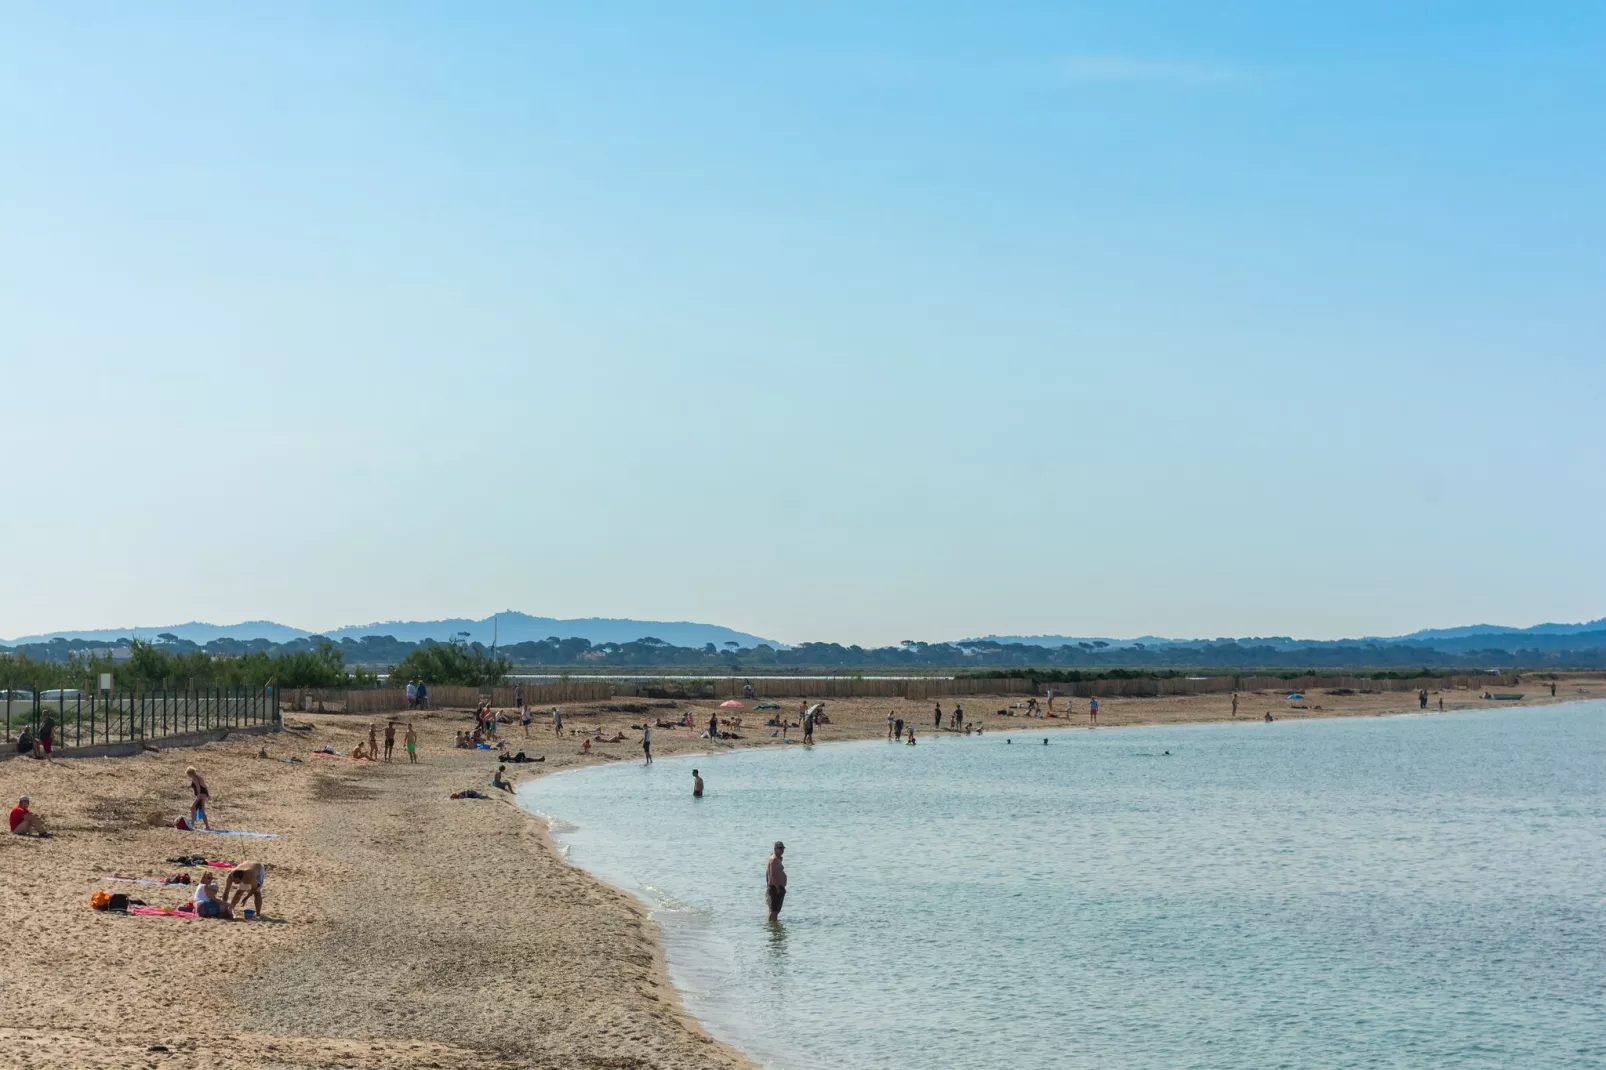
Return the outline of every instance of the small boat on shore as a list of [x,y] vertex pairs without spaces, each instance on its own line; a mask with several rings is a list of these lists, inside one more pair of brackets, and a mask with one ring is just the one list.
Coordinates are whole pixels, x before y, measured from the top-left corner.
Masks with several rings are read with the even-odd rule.
[[1521,693],[1494,693],[1490,696],[1493,700],[1504,701],[1513,701],[1520,700],[1525,696]]

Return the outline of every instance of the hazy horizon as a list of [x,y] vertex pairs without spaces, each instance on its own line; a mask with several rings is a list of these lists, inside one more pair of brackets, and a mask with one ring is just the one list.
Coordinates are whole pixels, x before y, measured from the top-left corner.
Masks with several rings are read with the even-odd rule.
[[0,42],[0,120],[12,164],[0,171],[0,370],[11,404],[0,424],[11,512],[0,533],[0,633],[25,636],[105,621],[436,619],[512,603],[553,615],[706,621],[791,642],[817,637],[869,645],[991,634],[1354,637],[1469,624],[1591,620],[1606,602],[1601,556],[1606,263],[1606,103],[1606,8],[1575,5],[1195,5],[1158,0],[1128,4],[762,9],[632,3],[577,9],[512,6],[17,7]]
[[[970,632],[959,635],[909,637],[928,642],[947,642],[994,637],[1053,640],[1061,638],[1118,640],[1125,641],[1159,638],[1170,640],[1206,640],[1226,638],[1288,638],[1318,642],[1402,637],[1422,631],[1451,630],[1480,627],[1522,629],[1548,624],[1569,625],[1589,624],[1604,618],[1592,617],[1570,622],[1552,619],[1521,624],[1493,621],[1430,624],[1400,632],[1331,636],[1294,635],[1261,631],[1231,636],[1225,634],[1171,635],[1150,631],[1122,634],[1076,633]],[[146,638],[164,629],[197,626],[217,628],[225,632],[248,624],[268,624],[313,635],[329,636],[341,633],[384,634],[386,627],[411,626],[428,622],[428,618],[413,617],[394,620],[351,623],[310,630],[294,622],[259,619],[220,624],[212,621],[192,620],[155,625],[69,628],[39,632],[0,634],[0,644],[33,641],[53,635],[82,635],[91,633]],[[671,620],[641,620],[642,625],[664,624],[726,630],[760,640],[794,646],[804,642],[845,642],[837,637],[826,635],[792,638],[756,633],[720,621],[696,621],[678,618]],[[459,614],[437,620],[486,622],[498,614],[470,617]],[[590,615],[583,617],[556,619],[577,622],[630,619]],[[898,645],[899,640],[860,644],[867,647]],[[506,610],[498,612],[504,616],[523,611]],[[546,615],[523,614],[544,620]]]

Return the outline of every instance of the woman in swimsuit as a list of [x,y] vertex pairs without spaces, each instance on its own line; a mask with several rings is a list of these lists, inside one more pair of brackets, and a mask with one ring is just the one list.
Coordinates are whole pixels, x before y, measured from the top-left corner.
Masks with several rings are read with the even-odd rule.
[[190,822],[192,827],[198,825],[210,829],[206,808],[212,801],[205,781],[194,767],[190,765],[185,771],[189,779],[193,794]]

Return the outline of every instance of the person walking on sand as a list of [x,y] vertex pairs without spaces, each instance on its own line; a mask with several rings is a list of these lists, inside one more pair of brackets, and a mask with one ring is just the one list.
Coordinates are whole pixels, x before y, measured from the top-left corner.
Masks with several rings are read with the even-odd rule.
[[644,753],[644,764],[652,764],[651,745],[651,729],[650,725],[644,725],[643,732],[642,748]]
[[396,729],[396,723],[393,721],[388,721],[384,733],[384,761],[388,763],[392,761],[392,756],[395,739]]
[[887,741],[893,741],[894,737],[894,714],[890,711],[886,715],[887,731]]
[[1235,719],[1238,713],[1239,699],[1237,692],[1236,691],[1232,693],[1231,706],[1231,716]]
[[693,794],[694,798],[702,798],[704,791],[704,782],[697,769],[692,769],[693,785]]
[[428,698],[427,685],[421,681],[417,684],[416,692],[417,708],[422,709],[427,709],[428,705]]
[[417,764],[417,759],[416,755],[417,735],[413,725],[410,721],[407,726],[407,730],[404,737],[404,743],[408,756],[409,764]]
[[377,725],[371,722],[368,728],[368,754],[371,756],[378,754],[378,738]]
[[405,693],[407,708],[416,708],[416,703],[417,691],[415,681],[409,680],[406,685]]
[[207,784],[193,765],[185,769],[193,795],[189,822],[192,828],[200,826],[210,830],[206,809],[212,801]]
[[904,727],[904,723],[902,718],[897,718],[894,723],[895,729],[895,741],[901,741]]
[[940,730],[942,726],[942,713],[940,701],[935,703],[934,708],[934,730]]
[[1099,706],[1098,698],[1092,697],[1089,704],[1090,722],[1092,725],[1096,725]]
[[1422,688],[1419,692],[1419,708],[1425,710],[1428,706],[1428,692],[1426,688]]
[[48,838],[49,834],[46,830],[42,819],[30,809],[30,798],[23,794],[11,810],[9,816],[10,832],[15,835]]
[[533,718],[528,706],[523,706],[521,714],[521,722],[525,737],[528,738],[530,734],[530,728]]
[[815,715],[812,712],[805,714],[803,727],[804,731],[804,743],[812,745],[815,719]]
[[555,736],[561,736],[562,728],[562,713],[560,707],[554,707],[552,711],[552,723]]
[[783,866],[784,843],[778,840],[774,844],[773,849],[766,866],[766,898],[769,911],[768,920],[770,924],[778,923],[787,888],[787,877]]
[[953,715],[956,729],[964,729],[964,715],[962,706],[956,703]]
[[719,739],[718,717],[717,711],[711,714],[709,723],[708,734],[710,741]]

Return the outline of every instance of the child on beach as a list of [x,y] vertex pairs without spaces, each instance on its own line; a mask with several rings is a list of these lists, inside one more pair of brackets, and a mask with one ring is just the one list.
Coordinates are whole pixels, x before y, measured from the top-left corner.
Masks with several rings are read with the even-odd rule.
[[407,730],[404,739],[405,745],[409,760],[409,764],[416,764],[417,760],[416,755],[417,735],[413,725],[410,721],[407,726]]

